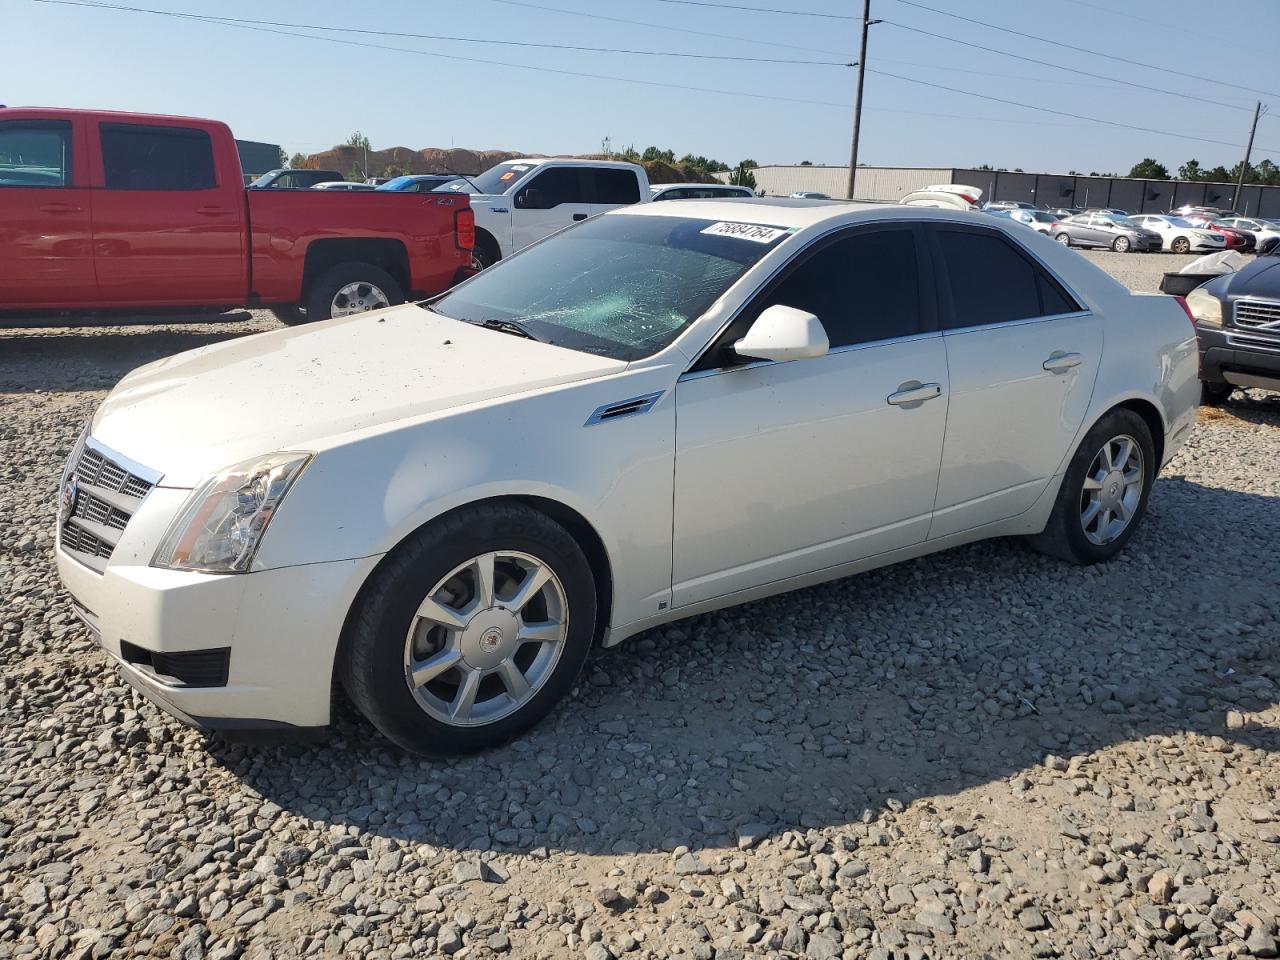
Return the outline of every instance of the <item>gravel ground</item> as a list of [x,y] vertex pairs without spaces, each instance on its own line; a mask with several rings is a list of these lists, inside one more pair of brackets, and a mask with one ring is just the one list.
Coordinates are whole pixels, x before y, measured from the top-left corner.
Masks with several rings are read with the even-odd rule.
[[[1276,592],[1280,579],[1280,397],[1254,391],[1204,415],[1188,446],[1157,483],[1146,522],[1125,555],[1107,566],[1075,569],[1035,555],[1013,540],[982,544],[658,629],[594,659],[571,700],[532,735],[496,752],[455,762],[429,762],[396,752],[348,710],[321,743],[253,749],[203,737],[166,717],[125,687],[72,614],[50,562],[56,477],[79,424],[126,369],[157,356],[274,326],[266,315],[235,314],[210,323],[0,330],[0,820],[0,957],[331,958],[485,957],[700,958],[1275,957],[1280,913],[1280,648]],[[1152,290],[1177,257],[1088,254],[1133,287]]]

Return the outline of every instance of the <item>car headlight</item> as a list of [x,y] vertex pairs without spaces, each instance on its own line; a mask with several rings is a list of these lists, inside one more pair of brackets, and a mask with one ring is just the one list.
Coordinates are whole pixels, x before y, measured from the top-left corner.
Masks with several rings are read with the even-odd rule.
[[310,453],[282,452],[252,459],[223,470],[194,490],[170,526],[152,560],[152,566],[216,573],[240,573],[248,571],[263,535],[282,500],[311,457]]
[[1187,295],[1186,302],[1189,310],[1196,321],[1211,326],[1223,326],[1223,306],[1220,300],[1202,288],[1196,288]]

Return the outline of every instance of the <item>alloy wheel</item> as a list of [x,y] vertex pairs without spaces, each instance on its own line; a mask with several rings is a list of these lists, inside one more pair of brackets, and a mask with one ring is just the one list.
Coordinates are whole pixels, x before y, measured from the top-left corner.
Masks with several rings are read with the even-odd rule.
[[1143,494],[1145,475],[1142,448],[1132,436],[1122,435],[1106,441],[1094,458],[1085,476],[1080,499],[1080,522],[1086,538],[1095,545],[1102,546],[1113,542],[1125,532],[1135,516]]
[[405,639],[404,678],[420,707],[433,718],[451,726],[478,726],[496,722],[514,713],[533,698],[554,672],[568,637],[568,610],[565,589],[550,566],[532,555],[509,550],[479,555],[455,568],[432,587],[418,608]]
[[387,295],[378,287],[363,280],[347,284],[339,289],[333,298],[330,315],[335,318],[384,308],[390,305]]

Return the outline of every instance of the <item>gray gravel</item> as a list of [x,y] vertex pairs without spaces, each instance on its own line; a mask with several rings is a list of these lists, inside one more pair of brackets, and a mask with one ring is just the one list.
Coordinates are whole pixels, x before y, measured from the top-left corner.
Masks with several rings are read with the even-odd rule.
[[[1156,485],[1147,522],[1124,556],[1103,568],[1067,568],[1008,540],[979,545],[666,627],[595,658],[570,701],[530,737],[478,758],[434,763],[397,753],[348,710],[320,743],[252,749],[206,738],[170,720],[124,686],[72,615],[49,560],[56,477],[79,424],[123,371],[156,356],[275,325],[262,315],[211,323],[0,331],[0,957],[331,958],[477,957],[692,958],[1157,957],[1276,956],[1280,917],[1280,599],[1280,396],[1249,392],[1203,417],[1187,448]],[[1175,258],[1090,254],[1148,290]]]

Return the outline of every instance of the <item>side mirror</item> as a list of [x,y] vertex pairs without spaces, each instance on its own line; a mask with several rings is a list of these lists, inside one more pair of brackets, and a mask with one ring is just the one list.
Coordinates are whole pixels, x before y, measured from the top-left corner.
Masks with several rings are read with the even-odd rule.
[[824,356],[829,350],[829,340],[818,317],[810,313],[783,305],[774,305],[765,309],[754,322],[745,336],[733,345],[734,352],[741,357],[779,361],[785,361]]
[[530,187],[516,196],[515,207],[523,209],[546,209],[545,197],[539,189]]

